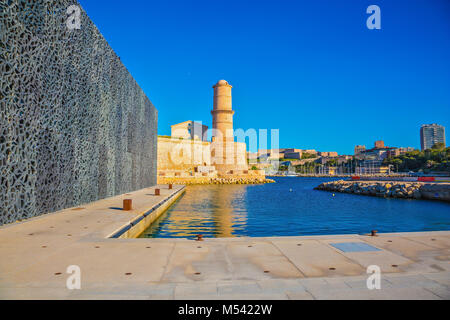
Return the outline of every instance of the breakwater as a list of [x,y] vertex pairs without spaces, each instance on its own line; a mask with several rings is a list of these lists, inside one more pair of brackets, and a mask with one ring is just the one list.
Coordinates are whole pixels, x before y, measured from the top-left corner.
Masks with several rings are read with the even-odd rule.
[[260,177],[234,177],[236,178],[228,177],[224,178],[212,177],[184,178],[180,177],[172,178],[166,178],[158,177],[158,184],[163,184],[186,185],[206,185],[213,184],[217,185],[222,184],[240,184],[244,185],[249,184],[257,184],[274,183],[275,181],[271,179],[268,179]]
[[321,184],[314,189],[334,192],[347,193],[388,198],[389,197],[394,198],[415,199],[438,200],[450,202],[450,183],[431,183],[409,182],[383,181],[350,181],[340,180],[338,181],[326,182]]

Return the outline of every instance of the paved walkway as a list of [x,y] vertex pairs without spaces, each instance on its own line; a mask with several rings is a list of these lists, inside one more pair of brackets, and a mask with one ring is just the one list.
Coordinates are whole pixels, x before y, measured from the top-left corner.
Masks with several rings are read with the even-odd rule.
[[[122,203],[122,196],[102,200],[77,209],[70,209],[0,228],[0,299],[255,299],[450,299],[450,232],[438,232],[383,234],[377,237],[354,235],[259,238],[207,239],[202,242],[183,239],[110,239],[106,238],[138,215],[177,191],[180,186],[174,186],[174,190],[168,190],[167,186],[162,186],[161,196],[154,196],[152,190],[141,190],[124,196],[133,199],[136,210],[129,212],[118,210]],[[381,270],[381,290],[368,290],[366,284],[367,277],[366,268],[371,265],[378,265]],[[69,276],[66,271],[71,264],[81,267],[81,290],[68,290],[65,284]],[[361,249],[361,243],[370,245],[379,251],[347,252],[332,246],[340,243],[359,243],[351,245],[350,249]]]

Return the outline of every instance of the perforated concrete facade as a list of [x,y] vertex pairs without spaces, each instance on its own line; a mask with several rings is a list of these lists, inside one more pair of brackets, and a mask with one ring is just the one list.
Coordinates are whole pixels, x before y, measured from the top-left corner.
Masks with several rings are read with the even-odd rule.
[[[0,225],[78,205],[151,186],[156,184],[157,111],[95,26],[77,2],[72,0],[0,0]],[[72,4],[81,8],[80,21],[82,29],[70,29],[66,22],[70,16],[67,11]]]

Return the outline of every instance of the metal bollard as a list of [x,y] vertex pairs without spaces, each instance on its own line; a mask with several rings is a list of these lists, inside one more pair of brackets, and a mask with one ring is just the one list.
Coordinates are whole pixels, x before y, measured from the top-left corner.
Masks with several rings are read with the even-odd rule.
[[123,202],[123,211],[131,211],[132,209],[132,199],[124,199]]
[[169,190],[172,190],[173,188],[173,184],[169,184]]
[[155,189],[155,195],[158,196],[160,195],[160,189]]

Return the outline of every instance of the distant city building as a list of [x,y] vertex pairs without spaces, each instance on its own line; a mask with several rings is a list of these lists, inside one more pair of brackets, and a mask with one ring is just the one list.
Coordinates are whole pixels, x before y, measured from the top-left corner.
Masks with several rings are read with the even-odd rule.
[[382,140],[378,140],[380,141],[376,141],[375,144],[375,148],[376,148],[380,149],[385,148],[384,141]]
[[422,151],[429,149],[431,149],[435,144],[440,143],[446,144],[445,139],[445,127],[437,124],[429,124],[427,125],[423,125],[420,130],[421,148]]
[[[312,149],[306,150],[299,149],[293,148],[283,148],[281,149],[262,149],[258,150],[257,155],[257,159],[261,161],[266,161],[284,159],[298,159],[296,160],[302,159],[304,154],[308,154],[317,156],[318,152]],[[338,156],[336,152],[330,152],[330,154]],[[254,157],[254,155],[251,156]]]
[[288,152],[284,153],[284,158],[287,159],[301,159],[302,157],[302,152],[301,150],[297,152]]
[[415,149],[411,147],[403,148],[391,147],[385,146],[383,141],[377,141],[374,148],[365,150],[361,147],[365,146],[355,146],[355,153],[356,159],[360,160],[364,160],[372,165],[380,165],[384,159],[394,157],[410,152],[414,151]]
[[355,174],[358,175],[369,175],[378,174],[376,175],[390,174],[391,170],[389,166],[373,166],[367,165],[369,166],[357,166],[355,169]]
[[[293,161],[297,160],[301,160],[307,157],[308,161],[306,162],[311,162],[320,157],[323,158],[335,158],[339,157],[338,152],[331,151],[325,152],[319,152],[314,149],[307,149],[285,148],[280,149],[261,149],[256,153],[248,153],[248,160],[254,160],[256,159],[263,162],[280,160],[283,159],[289,159]],[[304,156],[309,154],[309,157]],[[308,160],[312,158],[312,161]]]
[[387,152],[387,157],[394,157],[399,156],[406,153],[414,151],[415,149],[411,147],[406,147],[408,148],[399,147],[401,148],[395,148],[389,149],[388,154]]
[[356,155],[361,153],[365,151],[366,150],[366,146],[362,145],[357,145],[356,147],[355,145],[354,154]]
[[262,161],[273,160],[277,160],[285,158],[285,154],[286,150],[295,150],[293,149],[261,149],[254,155],[252,155],[253,158],[256,154],[256,159],[258,159]]
[[314,154],[312,155],[317,155],[318,152],[317,151],[313,149],[308,149],[310,150],[302,150],[303,153]]
[[374,162],[375,162],[379,163],[389,156],[391,151],[397,149],[392,147],[388,147],[378,148],[376,147],[374,148],[363,151],[356,155],[356,159]]
[[286,156],[286,154],[293,153],[300,153],[301,155],[302,151],[301,149],[290,148],[286,148],[281,150],[278,152],[284,154],[284,158],[288,158]]
[[337,173],[337,168],[332,166],[325,166],[327,167],[320,168],[320,172],[321,174],[330,175],[336,175]]
[[309,158],[311,159],[294,160],[290,161],[291,165],[294,166],[303,165],[314,162],[317,162],[317,159],[315,158]]
[[338,157],[338,153],[336,152],[318,152],[318,155],[321,157]]
[[207,141],[207,135],[208,127],[199,122],[189,121],[184,121],[186,122],[179,123],[171,126],[171,138],[178,138],[196,140]]
[[415,150],[412,148],[401,148],[391,147],[385,146],[384,141],[380,140],[375,142],[374,148],[365,150],[365,146],[355,146],[355,153],[356,159],[361,160],[367,161],[371,165],[380,165],[384,159],[390,157],[394,157],[404,153],[409,152]]
[[348,161],[353,159],[353,157],[349,155],[342,155],[337,157],[338,164],[346,163]]
[[330,161],[334,161],[339,165],[343,164],[352,159],[354,158],[351,156],[346,155],[343,155],[339,156],[322,157],[318,160],[316,162],[320,164],[325,165]]

